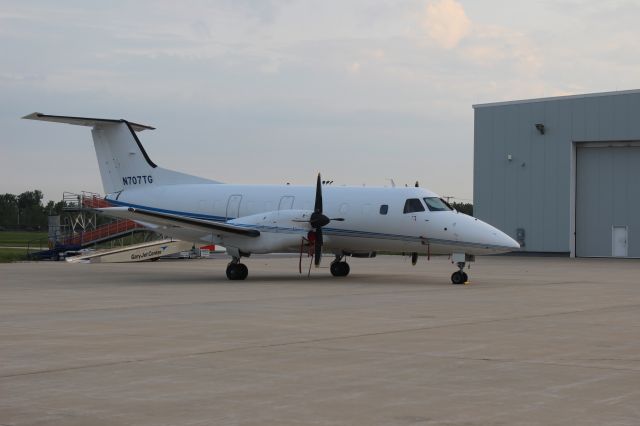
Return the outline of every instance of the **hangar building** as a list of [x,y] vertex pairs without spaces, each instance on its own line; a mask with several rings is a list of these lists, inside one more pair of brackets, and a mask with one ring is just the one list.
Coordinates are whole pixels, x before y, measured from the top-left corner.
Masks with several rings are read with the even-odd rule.
[[566,254],[581,257],[640,257],[640,90],[621,91],[474,105],[474,215],[504,231],[523,244],[523,251]]

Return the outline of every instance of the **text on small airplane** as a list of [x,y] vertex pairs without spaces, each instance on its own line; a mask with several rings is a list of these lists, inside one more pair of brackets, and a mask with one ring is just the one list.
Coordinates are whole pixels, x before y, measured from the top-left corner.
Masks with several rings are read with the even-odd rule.
[[131,254],[131,260],[138,260],[148,258],[153,256],[157,256],[162,254],[162,250],[151,250],[141,253],[135,253]]
[[147,175],[139,176],[141,175],[137,176],[128,176],[122,177],[123,183],[123,185],[150,184],[153,183],[153,178],[151,175]]

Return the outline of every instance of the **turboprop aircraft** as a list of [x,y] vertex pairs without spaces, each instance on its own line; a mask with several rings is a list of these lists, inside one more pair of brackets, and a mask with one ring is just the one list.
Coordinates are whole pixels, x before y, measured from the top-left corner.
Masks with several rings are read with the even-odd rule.
[[351,272],[346,257],[374,257],[377,251],[385,251],[411,253],[414,265],[420,252],[429,255],[448,254],[458,269],[450,276],[453,284],[463,284],[469,279],[464,266],[477,255],[503,253],[519,249],[519,244],[503,232],[480,220],[454,210],[434,192],[422,187],[369,187],[323,186],[319,173],[315,186],[273,185],[241,185],[227,184],[158,167],[150,158],[136,133],[155,128],[119,119],[105,119],[49,115],[34,112],[22,118],[91,127],[92,135],[106,198],[114,207],[98,209],[100,213],[114,217],[130,219],[162,234],[184,240],[225,246],[232,259],[225,270],[230,280],[245,280],[249,269],[240,260],[255,253],[298,253],[309,252],[316,266],[320,266],[323,253],[331,253],[334,257],[330,266],[332,276],[343,277]]

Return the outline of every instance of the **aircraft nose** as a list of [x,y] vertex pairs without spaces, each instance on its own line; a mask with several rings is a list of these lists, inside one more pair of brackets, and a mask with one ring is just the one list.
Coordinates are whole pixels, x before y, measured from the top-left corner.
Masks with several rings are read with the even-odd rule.
[[457,213],[454,217],[456,224],[464,226],[465,234],[462,238],[479,245],[485,246],[484,249],[494,253],[504,253],[519,250],[521,245],[508,235],[497,228],[477,218]]
[[494,246],[498,252],[506,252],[518,250],[521,248],[520,244],[515,240],[508,235],[497,228],[489,224],[483,223],[483,224],[488,232],[487,238],[492,242],[490,244]]
[[521,247],[519,243],[515,240],[506,234],[501,231],[497,230],[496,234],[499,241],[498,245],[504,246],[505,248],[514,249],[520,249]]

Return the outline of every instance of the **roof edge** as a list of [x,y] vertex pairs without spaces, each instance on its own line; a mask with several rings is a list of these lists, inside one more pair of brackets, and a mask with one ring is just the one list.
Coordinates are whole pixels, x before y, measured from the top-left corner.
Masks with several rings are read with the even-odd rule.
[[519,100],[495,102],[475,104],[471,105],[473,109],[485,107],[490,107],[508,105],[554,101],[577,99],[596,97],[615,95],[640,94],[640,89],[629,89],[631,90],[626,90],[603,92],[590,93],[586,94],[568,95],[549,97],[527,99]]

